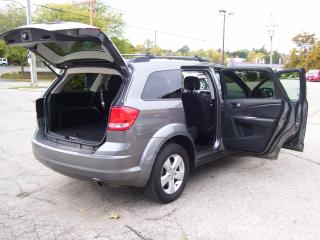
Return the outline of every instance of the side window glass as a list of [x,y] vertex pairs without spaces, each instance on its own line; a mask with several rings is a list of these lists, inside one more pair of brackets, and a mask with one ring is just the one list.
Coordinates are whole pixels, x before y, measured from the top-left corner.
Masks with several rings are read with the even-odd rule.
[[266,70],[227,70],[227,73],[223,75],[224,82],[226,86],[226,98],[230,99],[235,98],[276,98],[276,89],[270,73]]
[[169,70],[167,71],[160,71],[151,73],[148,78],[144,87],[142,95],[142,99],[146,100],[169,99],[176,99],[181,97],[181,88],[182,84],[181,71],[179,70]]
[[64,92],[83,91],[89,91],[98,74],[90,73],[82,73],[80,74],[72,74],[67,77],[69,78],[66,84],[63,89]]
[[[183,71],[182,73],[183,79],[184,79],[189,76],[193,76],[198,78],[200,83],[200,88],[197,90],[195,91],[205,96],[210,97],[211,97],[210,85],[209,81],[211,81],[205,73],[200,71]],[[184,86],[184,81],[183,84]]]
[[291,71],[293,72],[282,73],[278,74],[279,79],[286,91],[289,98],[294,102],[295,102],[299,100],[300,92],[300,75],[298,71]]
[[246,94],[243,88],[239,87],[241,86],[235,82],[235,80],[228,76],[224,75],[223,77],[226,89],[226,94],[225,94],[227,99],[240,98],[246,98]]

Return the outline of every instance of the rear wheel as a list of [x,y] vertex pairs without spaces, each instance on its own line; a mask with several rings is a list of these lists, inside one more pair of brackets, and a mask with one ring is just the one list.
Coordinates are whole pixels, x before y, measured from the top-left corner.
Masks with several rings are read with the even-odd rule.
[[185,150],[182,146],[174,143],[169,143],[164,146],[159,152],[157,156],[152,170],[151,175],[145,190],[146,195],[154,200],[159,201],[163,203],[167,203],[171,202],[175,200],[180,196],[184,189],[189,175],[189,159],[188,155]]

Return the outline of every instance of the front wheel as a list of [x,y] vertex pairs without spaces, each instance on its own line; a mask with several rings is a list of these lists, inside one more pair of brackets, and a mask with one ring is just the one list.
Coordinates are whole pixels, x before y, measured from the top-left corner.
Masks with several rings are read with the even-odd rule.
[[175,200],[180,196],[184,189],[189,175],[189,159],[188,155],[185,150],[182,146],[174,143],[169,143],[162,147],[157,156],[152,170],[150,178],[145,189],[145,192],[147,196],[155,200],[159,201],[163,203],[167,203],[171,202]]

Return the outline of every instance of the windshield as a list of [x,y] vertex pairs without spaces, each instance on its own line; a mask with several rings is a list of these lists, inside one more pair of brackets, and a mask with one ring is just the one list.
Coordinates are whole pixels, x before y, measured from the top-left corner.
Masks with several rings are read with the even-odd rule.
[[310,70],[306,73],[308,74],[312,74],[313,75],[314,74],[318,74],[318,71],[320,70]]

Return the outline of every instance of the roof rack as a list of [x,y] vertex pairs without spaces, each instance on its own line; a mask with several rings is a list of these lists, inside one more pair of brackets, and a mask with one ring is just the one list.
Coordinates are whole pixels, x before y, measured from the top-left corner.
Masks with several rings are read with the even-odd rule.
[[137,62],[148,62],[152,59],[161,59],[178,60],[198,61],[200,62],[209,62],[209,60],[208,59],[197,56],[156,56],[149,54],[122,54],[123,57],[130,60],[129,61],[130,63]]

